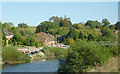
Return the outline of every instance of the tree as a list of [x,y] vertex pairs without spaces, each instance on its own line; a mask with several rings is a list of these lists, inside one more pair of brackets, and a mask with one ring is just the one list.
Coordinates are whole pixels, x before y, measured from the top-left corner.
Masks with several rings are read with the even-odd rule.
[[100,22],[96,21],[88,20],[85,25],[86,26],[90,26],[92,28],[90,29],[95,28],[96,28],[100,26]]
[[2,36],[3,44],[5,47],[6,43],[6,38],[3,28],[2,29]]
[[20,23],[19,22],[18,27],[23,28],[27,28],[29,26],[25,23]]
[[16,40],[14,38],[12,42],[13,46],[16,46],[17,44]]
[[49,21],[45,21],[41,23],[36,27],[36,33],[42,32],[49,33],[53,35],[55,35],[58,31],[60,27],[58,27],[60,26],[55,23]]
[[118,30],[120,30],[120,22],[117,22],[115,25],[115,29]]
[[71,27],[72,25],[70,18],[68,18],[65,16],[63,20],[61,20],[60,24],[59,22],[60,27],[64,26],[65,27]]
[[[72,48],[68,49],[68,54],[65,56],[59,59],[60,65],[59,70],[58,68],[58,72],[72,73],[73,74],[75,72],[84,72],[84,70],[92,66],[96,66],[95,65],[100,63],[101,61],[101,57],[100,52],[97,51],[100,50],[100,48],[98,48],[97,47],[94,43],[81,40],[76,42],[74,43],[76,44],[71,45],[71,47]],[[95,49],[99,49],[97,50]]]
[[59,25],[60,21],[64,18],[61,17],[60,19],[58,16],[53,16],[49,19],[51,23],[52,22],[53,22]]
[[30,46],[35,46],[36,42],[36,40],[35,39],[31,37],[27,37],[25,43],[25,45]]
[[8,24],[10,27],[14,27],[13,23],[9,22]]
[[76,30],[75,29],[71,27],[69,33],[67,35],[68,37],[74,39],[74,40],[78,38],[78,34]]
[[57,16],[53,16],[49,19],[51,23],[52,22],[53,22],[57,24],[61,27],[63,26],[66,27],[70,27],[72,24],[70,18],[67,18],[65,15],[64,18],[60,17],[60,18]]
[[108,20],[109,19],[104,18],[102,21],[103,25],[103,27],[108,27],[110,23]]
[[77,38],[81,39],[84,39],[84,36],[82,32],[80,31],[79,37]]
[[10,27],[14,27],[13,23],[9,22],[8,23],[4,23],[2,24],[3,28],[8,28],[9,30]]
[[25,31],[20,31],[20,33],[23,37],[24,36],[26,35]]
[[75,42],[74,39],[70,38],[68,38],[65,40],[65,44],[68,45],[73,44]]
[[8,47],[4,47],[2,50],[2,58],[5,63],[8,62],[12,63],[10,62],[15,63],[25,63],[30,62],[30,58],[25,54],[18,51],[17,48],[12,46],[13,47],[9,46]]
[[93,41],[94,40],[94,36],[91,34],[89,34],[88,37],[88,41]]
[[59,29],[57,34],[62,35],[66,35],[69,31],[66,29]]
[[110,29],[106,29],[105,28],[101,29],[102,34],[101,39],[104,38],[104,41],[106,39],[110,41],[114,41],[118,40],[118,36],[112,31]]
[[112,30],[115,30],[115,25],[111,25],[108,27]]
[[82,26],[82,24],[74,24],[73,27],[77,29],[80,29]]
[[17,44],[21,45],[25,43],[26,39],[25,41],[26,38],[20,34],[18,33],[14,33],[14,36],[11,40],[11,41],[14,46]]
[[4,28],[9,28],[11,27],[7,24],[9,23],[3,23],[2,26]]

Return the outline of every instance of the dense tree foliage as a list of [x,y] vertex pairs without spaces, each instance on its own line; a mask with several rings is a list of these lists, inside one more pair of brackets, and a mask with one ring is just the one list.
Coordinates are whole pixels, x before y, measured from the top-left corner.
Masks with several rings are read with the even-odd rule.
[[84,39],[84,36],[82,32],[80,31],[78,39],[79,38],[80,39]]
[[103,45],[103,46],[90,41],[88,42],[85,40],[77,40],[72,46],[71,44],[71,48],[68,49],[68,54],[65,56],[59,59],[60,65],[59,69],[57,70],[60,72],[70,73],[79,72],[85,72],[88,68],[93,67],[97,65],[102,63],[103,62],[104,62],[113,56],[119,55],[118,54],[118,50],[117,46],[107,46]]
[[109,29],[102,28],[104,29],[101,29],[102,35],[102,37],[101,35],[99,39],[103,40],[104,41],[117,41],[118,39],[118,35],[114,33],[114,32]]
[[80,23],[78,24],[73,24],[73,27],[77,29],[81,29],[83,25]]
[[59,25],[60,27],[65,26],[63,27],[68,27],[72,26],[72,24],[70,18],[67,18],[65,15],[64,18],[60,17],[60,19],[58,16],[54,16],[49,19],[50,21],[55,23]]
[[75,29],[71,27],[69,33],[67,35],[68,37],[74,39],[74,40],[78,38],[78,34],[76,30]]
[[83,72],[83,70],[91,66],[93,66],[99,63],[100,63],[100,54],[97,52],[96,47],[97,49],[96,45],[95,47],[93,43],[89,43],[85,41],[80,41],[76,42],[74,45],[73,44],[69,50],[68,55],[60,59],[59,58],[60,64],[59,71],[62,72]]
[[41,23],[36,27],[36,33],[42,32],[49,33],[53,35],[55,35],[58,31],[59,27],[60,29],[59,25],[58,25],[55,23],[47,21],[45,21]]
[[57,16],[51,16],[53,17],[49,18],[50,21],[55,23],[59,25],[62,19],[63,21],[63,19],[61,16],[60,18]]
[[88,20],[85,25],[88,26],[90,26],[92,28],[101,28],[102,26],[100,22],[96,21]]
[[3,44],[5,47],[6,43],[6,38],[3,28],[2,29],[2,36]]
[[67,48],[66,50],[62,48],[56,47],[51,48],[47,47],[44,47],[43,50],[44,53],[46,54],[47,58],[51,58],[54,57],[59,58],[65,56],[67,53]]
[[30,37],[27,37],[25,41],[25,45],[30,46],[35,46],[36,42],[34,38]]
[[88,41],[94,41],[95,40],[93,35],[91,34],[89,34],[88,37]]
[[110,25],[110,21],[109,23],[108,19],[104,18],[102,21],[103,25],[103,27],[108,27]]
[[29,26],[25,23],[20,23],[19,22],[18,27],[23,28],[27,28]]
[[57,34],[62,35],[66,35],[69,31],[66,29],[59,29]]
[[43,42],[36,42],[35,45],[37,47],[43,47]]
[[115,25],[111,25],[108,27],[112,30],[115,30]]
[[116,30],[120,30],[120,22],[118,22],[114,25],[116,25],[115,29],[116,27]]
[[10,27],[14,27],[13,23],[9,22],[10,23],[4,23],[2,24],[3,28],[8,28],[9,30]]
[[69,45],[74,43],[75,42],[74,39],[70,38],[67,38],[64,43],[66,44],[64,45]]

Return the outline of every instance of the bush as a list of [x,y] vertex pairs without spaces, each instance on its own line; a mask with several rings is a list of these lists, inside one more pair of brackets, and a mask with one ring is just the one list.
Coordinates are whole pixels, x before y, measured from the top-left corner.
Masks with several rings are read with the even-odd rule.
[[67,52],[67,50],[62,48],[56,47],[48,48],[50,47],[46,47],[43,49],[44,53],[48,56],[46,57],[56,57],[56,58],[64,56]]
[[118,54],[118,46],[109,46],[110,50],[111,48],[111,54],[112,52],[113,56],[117,56]]
[[118,50],[117,46],[108,46],[96,44],[96,43],[92,41],[88,41],[88,42],[85,40],[83,40],[77,39],[75,44],[73,46],[72,44],[69,50],[68,49],[68,54],[65,56],[59,59],[60,65],[59,69],[58,70],[59,72],[63,72],[67,73],[72,72],[83,72],[89,68],[89,67],[93,67],[94,66],[99,65],[104,62],[105,62],[110,58],[114,56],[118,55]]
[[35,45],[37,47],[42,47],[43,46],[43,42],[36,42]]
[[93,42],[89,42],[89,43],[86,41],[82,41],[80,40],[73,45],[71,45],[71,47],[68,51],[68,55],[60,59],[59,58],[60,64],[59,71],[62,72],[83,72],[83,70],[92,66],[94,66],[99,63],[101,62],[101,58],[99,57],[101,57],[99,53],[96,49],[97,48]]
[[2,51],[2,57],[4,62],[8,62],[17,63],[21,63],[30,62],[30,58],[25,54],[18,51],[17,52],[17,48],[13,47],[4,47]]

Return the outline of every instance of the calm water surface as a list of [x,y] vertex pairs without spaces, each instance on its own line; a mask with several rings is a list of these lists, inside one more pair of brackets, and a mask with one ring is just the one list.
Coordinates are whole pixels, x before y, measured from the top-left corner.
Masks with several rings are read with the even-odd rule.
[[3,65],[3,67],[2,71],[5,72],[56,72],[58,69],[58,65],[59,67],[58,61],[55,59],[44,59],[47,61],[43,61],[43,59],[36,59],[34,60],[30,63],[21,64],[11,65]]

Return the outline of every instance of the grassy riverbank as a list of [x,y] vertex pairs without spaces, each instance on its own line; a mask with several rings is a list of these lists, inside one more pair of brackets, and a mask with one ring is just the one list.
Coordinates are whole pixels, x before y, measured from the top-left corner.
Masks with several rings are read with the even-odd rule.
[[48,47],[44,47],[43,50],[44,51],[41,51],[31,56],[35,59],[44,59],[53,58],[57,58],[65,56],[67,53],[68,52],[67,49],[62,48],[58,47],[50,47],[52,48]]
[[3,64],[15,64],[26,63],[30,62],[30,57],[29,59],[28,55],[25,54],[18,51],[16,47],[10,46],[6,47],[5,46],[2,50],[2,58]]
[[118,69],[119,65],[118,67],[119,62],[118,61],[119,59],[118,58],[120,55],[119,56],[113,57],[109,59],[104,63],[100,66],[93,67],[89,70],[87,71],[90,72],[118,72],[119,68]]

